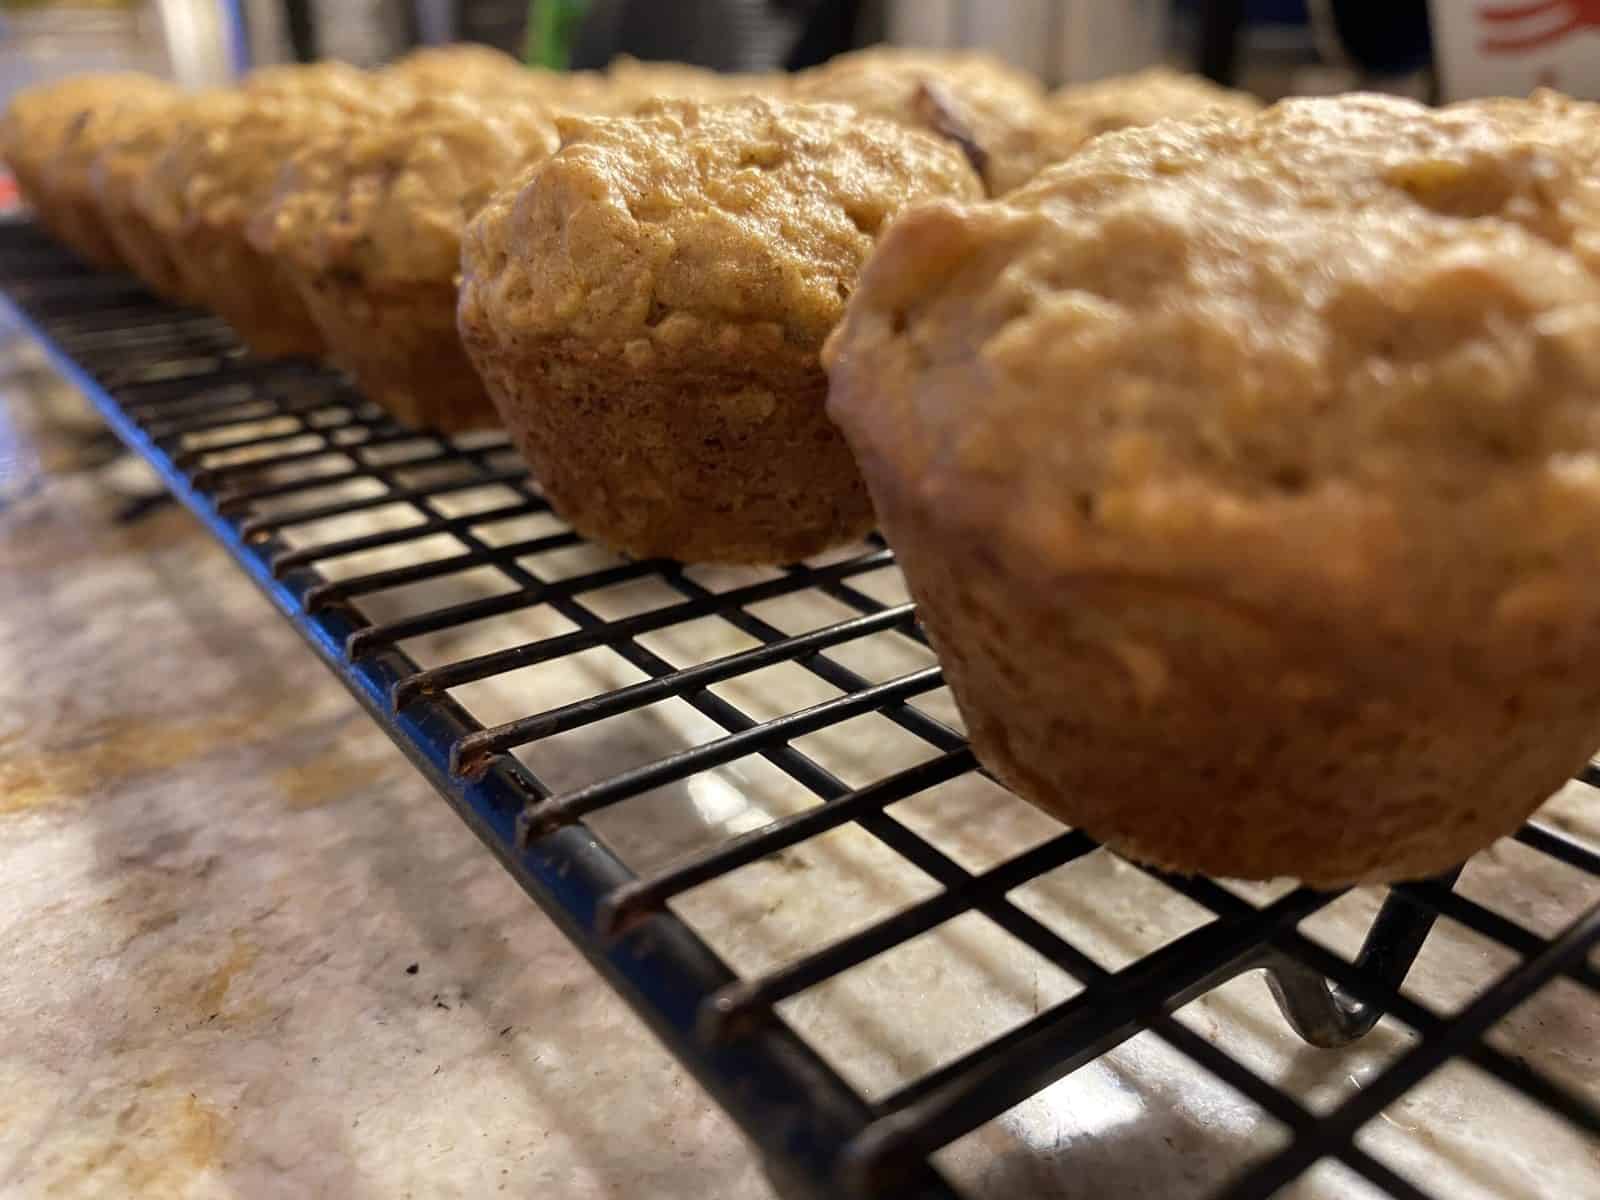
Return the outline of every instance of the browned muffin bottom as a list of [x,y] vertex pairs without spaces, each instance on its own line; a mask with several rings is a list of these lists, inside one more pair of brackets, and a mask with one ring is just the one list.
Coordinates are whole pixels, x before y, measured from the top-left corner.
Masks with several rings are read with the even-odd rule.
[[353,375],[362,393],[409,427],[450,433],[499,427],[500,419],[481,381],[463,350],[454,320],[458,294],[454,284],[384,283],[334,272],[304,279],[299,290],[328,346],[328,357]]
[[136,108],[169,102],[175,90],[171,84],[152,76],[133,73],[109,73],[78,76],[26,89],[13,98],[0,122],[0,154],[12,170],[22,194],[43,226],[88,263],[111,270],[124,265],[88,182],[88,169],[98,145]]
[[1592,190],[1594,105],[1575,121],[1512,104],[1516,119],[1360,96],[1285,103],[1256,118],[1161,124],[1103,136],[1001,203],[922,206],[888,229],[829,351],[832,413],[848,434],[981,759],[1022,795],[1131,856],[1175,869],[1254,878],[1290,875],[1324,886],[1440,872],[1511,830],[1600,746],[1600,598],[1591,576],[1600,547],[1600,204]]
[[462,94],[434,94],[405,105],[388,118],[353,132],[341,131],[315,141],[293,157],[280,174],[271,200],[255,215],[248,234],[257,250],[283,267],[296,284],[333,357],[353,373],[365,394],[411,425],[451,431],[498,424],[494,408],[462,348],[455,320],[461,232],[467,220],[522,168],[556,149],[555,126],[543,109],[523,101],[485,100]]
[[[577,343],[544,343],[541,353],[508,361],[475,356],[500,412],[553,506],[582,533],[638,558],[668,557],[691,562],[790,563],[865,535],[874,522],[860,477],[836,430],[822,421],[827,382],[811,363],[782,358],[722,369],[673,365],[662,376],[643,375],[610,353]],[[721,350],[732,361],[750,350],[734,343]],[[696,347],[695,357],[715,355],[716,347]]]
[[157,156],[135,194],[135,206],[163,241],[180,272],[182,289],[228,321],[256,354],[266,357],[317,355],[325,344],[297,288],[280,264],[256,250],[247,239],[247,225],[269,196],[282,163],[312,138],[381,117],[385,99],[370,88],[365,110],[350,95],[328,100],[322,90],[332,73],[301,77],[307,87],[252,87],[210,96],[204,102],[186,106],[166,148]]
[[944,51],[879,46],[840,55],[820,66],[796,74],[791,91],[795,99],[846,103],[858,110],[943,136],[961,147],[993,195],[1014,183],[1012,160],[1020,143],[1030,138],[1044,114],[1044,88],[1035,77],[986,52]]
[[826,416],[818,348],[838,317],[879,226],[905,203],[932,196],[977,196],[979,183],[955,149],[932,137],[829,105],[792,105],[752,98],[725,105],[665,101],[633,119],[563,119],[563,149],[493,200],[468,229],[464,243],[460,330],[469,353],[551,501],[580,531],[634,555],[735,562],[791,561],[862,535],[872,524],[870,504],[843,440]]

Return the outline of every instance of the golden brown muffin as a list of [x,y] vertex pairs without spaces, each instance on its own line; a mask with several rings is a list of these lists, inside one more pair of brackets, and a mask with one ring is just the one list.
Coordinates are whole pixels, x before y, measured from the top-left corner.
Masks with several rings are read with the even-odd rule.
[[136,111],[149,105],[170,103],[175,91],[172,84],[155,77],[132,72],[77,76],[24,90],[12,99],[0,124],[0,154],[11,168],[21,192],[43,225],[87,262],[110,270],[123,266],[122,259],[102,219],[89,182],[89,169],[96,151]]
[[779,73],[722,73],[703,67],[683,63],[643,61],[622,54],[612,61],[605,72],[603,90],[595,95],[578,97],[570,107],[578,110],[619,115],[631,114],[660,100],[689,99],[709,103],[732,101],[748,95],[782,96],[789,89],[789,76]]
[[1512,829],[1600,746],[1600,365],[1600,205],[1587,168],[1544,128],[1370,96],[1286,102],[1253,119],[1172,122],[1106,135],[998,204],[921,206],[888,229],[829,351],[832,413],[852,442],[981,759],[1022,795],[1130,856],[1175,869],[1256,878],[1291,874],[1320,885],[1416,877],[1445,869]]
[[1013,129],[997,148],[992,172],[993,194],[1002,195],[1022,185],[1047,166],[1066,159],[1093,138],[1105,132],[1148,125],[1164,119],[1193,119],[1210,115],[1246,117],[1260,110],[1260,102],[1246,93],[1223,88],[1202,77],[1155,66],[1132,74],[1062,88],[1053,93],[1032,123]]
[[1030,140],[1043,115],[1044,88],[1036,78],[987,53],[964,51],[941,51],[880,46],[844,54],[795,76],[791,90],[796,99],[843,102],[859,110],[941,135],[960,145],[993,194],[1013,181],[1010,163],[1021,142]]
[[69,216],[70,243],[80,247],[80,252],[100,265],[136,267],[135,261],[124,253],[116,225],[116,214],[105,206],[96,185],[94,167],[103,150],[145,127],[168,120],[185,96],[176,86],[157,81],[158,87],[139,87],[113,103],[86,110],[69,128],[59,148],[45,169],[53,204]]
[[240,79],[240,91],[249,96],[270,96],[321,103],[357,115],[364,115],[409,98],[413,89],[406,80],[381,72],[369,72],[336,59],[307,64],[275,64],[254,69]]
[[419,98],[382,122],[317,140],[292,158],[278,178],[274,195],[250,225],[250,240],[261,254],[282,266],[294,280],[333,357],[353,373],[366,395],[412,425],[451,431],[496,424],[494,409],[461,347],[455,321],[461,233],[466,221],[524,166],[553,152],[558,144],[554,124],[544,110],[529,104],[443,94]]
[[1445,108],[1445,112],[1459,118],[1487,122],[1548,146],[1558,147],[1561,154],[1575,156],[1586,163],[1600,167],[1600,129],[1595,120],[1600,108],[1595,103],[1576,99],[1554,90],[1542,88],[1533,92],[1527,99],[1497,97],[1460,102]]
[[867,532],[873,515],[844,441],[825,416],[819,346],[838,318],[880,225],[910,201],[937,196],[976,197],[981,187],[958,151],[937,139],[831,105],[792,105],[751,97],[725,106],[663,101],[634,119],[562,119],[563,149],[489,204],[466,231],[459,327],[470,355],[551,501],[580,531],[635,555],[746,562],[793,561]]
[[1082,131],[1084,139],[1121,129],[1139,127],[1172,118],[1188,119],[1210,114],[1239,117],[1251,116],[1261,109],[1260,102],[1248,94],[1220,86],[1203,77],[1158,66],[1127,75],[1113,77],[1086,84],[1063,87],[1050,95],[1047,104],[1053,114],[1074,121]]
[[405,82],[421,91],[474,91],[479,84],[494,89],[503,80],[518,80],[535,70],[525,66],[515,58],[491,46],[475,43],[460,43],[438,46],[426,46],[411,51],[384,68],[383,75]]
[[559,111],[584,114],[627,115],[659,99],[731,100],[747,94],[778,95],[788,87],[787,74],[730,74],[677,62],[645,62],[623,54],[612,61],[605,71],[562,72],[524,65],[489,47],[464,45],[422,49],[411,53],[388,68],[384,74],[424,92],[463,91],[482,96],[520,97]]
[[377,97],[364,117],[352,98],[329,101],[311,89],[250,88],[208,96],[204,103],[187,106],[167,148],[152,163],[134,198],[138,209],[162,239],[179,268],[184,290],[227,320],[256,353],[268,357],[318,354],[324,344],[305,304],[283,267],[251,247],[245,232],[254,213],[270,198],[277,172],[287,158],[314,137],[374,118],[383,110]]
[[89,179],[102,219],[120,257],[154,293],[176,302],[191,303],[197,300],[185,283],[168,242],[135,202],[140,185],[186,120],[189,106],[208,104],[211,93],[174,98],[170,103],[134,106],[118,119],[115,135],[107,137],[91,167]]
[[521,97],[566,112],[625,116],[643,105],[665,98],[689,98],[705,101],[731,100],[746,94],[776,94],[787,86],[787,75],[725,74],[703,67],[673,62],[646,62],[622,54],[603,71],[562,72],[526,66],[510,56],[487,46],[465,44],[417,49],[384,70],[384,76],[424,93],[464,92],[487,97]]
[[561,72],[525,65],[509,55],[485,45],[467,43],[416,49],[394,62],[382,71],[384,78],[411,88],[421,95],[462,92],[485,98],[512,97],[560,108],[587,109],[594,107],[606,90],[605,77],[597,71]]

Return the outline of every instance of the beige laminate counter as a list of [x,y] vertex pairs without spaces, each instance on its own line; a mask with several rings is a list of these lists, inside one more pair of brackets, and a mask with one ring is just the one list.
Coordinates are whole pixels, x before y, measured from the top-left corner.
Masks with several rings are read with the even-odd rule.
[[122,456],[93,414],[6,331],[0,351],[0,1018],[0,1196],[328,1197],[534,1196],[556,1198],[767,1196],[764,1180],[745,1142],[510,880],[186,512],[169,503],[123,520],[155,487],[153,476]]

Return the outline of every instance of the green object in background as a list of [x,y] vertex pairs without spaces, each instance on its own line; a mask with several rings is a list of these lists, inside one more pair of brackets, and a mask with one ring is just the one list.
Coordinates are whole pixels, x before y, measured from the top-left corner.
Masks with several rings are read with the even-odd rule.
[[570,65],[572,45],[579,25],[589,6],[589,0],[530,0],[524,56],[525,63],[563,71]]

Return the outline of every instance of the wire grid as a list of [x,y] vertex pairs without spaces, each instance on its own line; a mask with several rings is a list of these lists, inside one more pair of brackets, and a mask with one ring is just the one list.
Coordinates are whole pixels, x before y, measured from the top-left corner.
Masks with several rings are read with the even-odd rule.
[[[1248,1099],[1288,1131],[1286,1144],[1237,1173],[1218,1195],[1266,1197],[1328,1158],[1403,1200],[1428,1194],[1357,1143],[1362,1127],[1449,1062],[1464,1059],[1592,1138],[1600,1137],[1600,1105],[1484,1039],[1500,1020],[1558,977],[1596,998],[1600,979],[1589,955],[1600,936],[1600,911],[1592,907],[1549,937],[1451,889],[1453,877],[1392,889],[1359,956],[1335,954],[1299,928],[1339,897],[1298,888],[1258,903],[1215,881],[1144,873],[1206,912],[1205,922],[1113,969],[1015,901],[1018,889],[1097,850],[1090,837],[1065,829],[985,869],[968,868],[889,809],[980,770],[961,734],[915,703],[942,686],[936,665],[877,682],[841,663],[838,651],[883,633],[920,642],[911,605],[875,599],[859,583],[893,562],[884,545],[717,591],[669,561],[621,561],[557,579],[528,566],[529,557],[583,546],[566,527],[499,544],[482,535],[487,524],[550,513],[501,437],[446,439],[401,428],[320,367],[251,361],[218,319],[161,305],[128,279],[89,273],[23,223],[0,227],[0,278],[16,309],[116,429],[205,521],[481,837],[761,1148],[780,1192],[808,1196],[955,1196],[929,1156],[1139,1034],[1149,1033]],[[979,913],[1082,985],[1068,998],[882,1095],[864,1096],[788,1025],[779,1005],[971,913]],[[846,936],[740,978],[668,904],[707,883],[842,827],[856,827],[928,876],[938,889]],[[1349,1041],[1389,1013],[1416,1038],[1355,1094],[1320,1112],[1173,1015],[1185,1005],[1252,969],[1263,969],[1293,1027],[1319,1045]],[[636,875],[585,823],[628,799],[756,755],[820,801]],[[682,701],[717,728],[717,736],[585,785],[556,792],[510,752],[668,700]],[[449,690],[602,647],[641,673],[643,680],[485,727]],[[1514,954],[1516,964],[1446,1014],[1400,990],[1408,968],[1440,915]],[[802,738],[872,712],[929,746],[931,757],[855,787],[795,744]],[[565,619],[570,630],[422,668],[400,644],[541,606]],[[801,668],[839,694],[761,721],[711,688],[781,664]],[[487,567],[503,575],[508,589],[375,624],[356,607],[362,598]],[[647,635],[713,616],[755,642],[753,648],[680,667],[647,646]],[[761,602],[819,593],[853,615],[794,635],[751,611]],[[1554,827],[1530,822],[1515,837],[1529,851],[1600,879],[1600,854]],[[444,533],[460,551],[334,579],[318,569],[347,555],[407,549]],[[292,531],[399,504],[417,523],[291,545]],[[670,588],[671,602],[617,618],[596,612],[595,594],[640,579]],[[462,514],[449,497],[483,487],[506,488],[515,499]],[[318,499],[357,483],[371,494]]]

